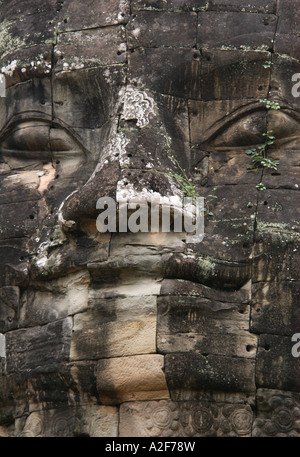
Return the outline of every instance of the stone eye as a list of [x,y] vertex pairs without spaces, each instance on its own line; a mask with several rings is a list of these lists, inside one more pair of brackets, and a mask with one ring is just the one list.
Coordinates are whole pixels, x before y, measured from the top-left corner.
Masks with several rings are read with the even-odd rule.
[[249,116],[246,116],[240,119],[225,124],[215,136],[215,137],[210,143],[211,146],[215,146],[216,148],[229,147],[239,147],[259,144],[262,138],[262,134],[266,129],[266,119],[264,113],[256,113]]
[[258,145],[263,143],[263,134],[268,130],[272,130],[273,134],[275,137],[276,141],[293,139],[294,135],[299,135],[300,127],[299,120],[283,112],[272,112],[258,111],[228,122],[224,118],[224,125],[219,128],[219,130],[214,133],[208,143],[211,148],[220,150],[224,149],[241,148]]
[[22,160],[31,159],[44,160],[54,158],[59,158],[82,155],[84,154],[82,146],[64,129],[57,127],[52,127],[49,123],[36,121],[18,123],[12,130],[6,134],[0,145],[1,153],[4,159],[9,159],[9,157],[14,157]]

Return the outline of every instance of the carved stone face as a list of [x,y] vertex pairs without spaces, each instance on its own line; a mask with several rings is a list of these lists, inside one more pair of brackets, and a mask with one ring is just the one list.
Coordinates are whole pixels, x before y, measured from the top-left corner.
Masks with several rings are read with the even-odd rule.
[[[299,98],[293,95],[293,75],[300,72],[298,0],[196,1],[105,0],[24,2],[10,0],[0,9],[1,70],[6,80],[6,97],[0,99],[0,166],[1,178],[0,283],[0,434],[42,436],[206,436],[300,434],[295,414],[300,403],[299,362],[292,354],[292,335],[300,332],[299,283]],[[192,244],[184,233],[98,233],[96,201],[105,195],[114,199],[184,197],[187,189],[174,178],[174,173],[184,174],[184,170],[206,203],[204,241]],[[254,168],[253,155],[261,150],[261,158]]]

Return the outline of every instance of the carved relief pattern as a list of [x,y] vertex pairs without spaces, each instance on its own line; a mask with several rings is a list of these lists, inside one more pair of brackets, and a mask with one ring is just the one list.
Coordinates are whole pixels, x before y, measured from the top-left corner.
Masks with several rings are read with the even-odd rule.
[[18,419],[16,424],[17,436],[24,437],[63,437],[86,436],[96,437],[99,436],[117,436],[118,412],[116,408],[103,408],[96,404],[81,408],[71,407],[63,408],[56,410],[45,410],[32,412],[27,418],[23,417]]
[[[253,436],[268,436],[272,437],[295,436],[300,437],[300,402],[298,401],[289,394],[282,394],[278,393],[269,397],[263,406],[263,409],[267,410],[267,418],[261,418],[259,417],[255,420],[253,430]],[[265,411],[263,416],[266,416]]]
[[25,423],[24,427],[22,431],[19,435],[21,437],[43,437],[44,435],[44,422],[42,418],[40,417],[38,413],[32,413],[28,418]]
[[143,411],[148,436],[249,436],[251,433],[253,415],[251,409],[248,405],[231,405],[221,404],[206,402],[177,402],[162,401],[158,402],[149,402]]
[[53,416],[51,426],[51,435],[55,437],[64,437],[72,436],[80,431],[80,420],[74,413],[62,411],[63,412],[58,412]]

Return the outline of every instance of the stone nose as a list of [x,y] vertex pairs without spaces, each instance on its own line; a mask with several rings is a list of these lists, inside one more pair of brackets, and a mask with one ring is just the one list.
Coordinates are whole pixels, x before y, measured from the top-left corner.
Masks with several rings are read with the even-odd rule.
[[84,219],[96,219],[98,212],[96,208],[96,203],[99,198],[105,196],[115,198],[117,184],[120,177],[120,168],[118,162],[112,162],[114,163],[105,164],[100,171],[96,171],[91,179],[81,188],[70,194],[62,203],[59,209],[58,214],[59,221],[64,231],[72,231],[80,229],[80,222]]
[[64,231],[84,230],[82,222],[89,220],[96,221],[99,211],[97,204],[98,200],[104,197],[109,197],[117,203],[131,202],[140,203],[153,203],[157,205],[161,205],[167,203],[180,205],[182,198],[182,192],[176,187],[170,174],[158,170],[148,169],[121,168],[119,162],[115,161],[104,164],[100,170],[96,171],[84,186],[80,189],[75,191],[66,198],[61,205],[58,212],[59,221]]
[[174,126],[162,116],[161,110],[152,98],[142,91],[127,89],[119,117],[100,153],[100,158],[95,170],[85,185],[68,196],[61,205],[59,212],[59,220],[64,230],[69,231],[80,229],[80,222],[85,219],[96,219],[99,212],[96,207],[97,200],[102,197],[111,197],[117,202],[135,199],[135,201],[148,201],[154,198],[157,202],[162,197],[174,197],[182,198],[182,192],[178,187],[173,175],[174,170],[179,162],[187,164],[186,155],[177,132],[174,139]]

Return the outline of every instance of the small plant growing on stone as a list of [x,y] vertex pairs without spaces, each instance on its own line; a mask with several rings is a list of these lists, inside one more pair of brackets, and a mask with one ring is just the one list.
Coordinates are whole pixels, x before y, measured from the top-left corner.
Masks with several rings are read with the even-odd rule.
[[[201,196],[196,187],[192,182],[192,179],[187,176],[186,170],[182,168],[177,160],[172,156],[171,159],[172,163],[177,167],[178,172],[175,171],[163,172],[156,171],[172,178],[176,181],[180,188],[184,196],[191,198],[194,203],[196,198]],[[205,207],[203,211],[208,215],[211,216],[214,214],[209,210],[209,203],[218,197],[215,194],[217,189],[215,186],[212,193],[205,198]]]
[[180,188],[183,193],[185,197],[190,197],[193,201],[196,197],[200,196],[194,184],[192,184],[192,180],[188,177],[186,171],[183,169],[175,158],[173,158],[172,162],[177,166],[178,170],[178,172],[171,171],[167,173],[163,173],[173,178],[179,184]]
[[266,187],[262,182],[257,185],[256,186],[257,190],[261,191],[262,190],[266,190]]
[[266,69],[271,67],[272,64],[273,66],[273,62],[268,60],[267,62],[266,60],[263,66],[265,69],[266,67]]
[[[250,171],[256,171],[260,168],[266,168],[276,170],[279,164],[278,160],[271,161],[273,160],[267,158],[267,150],[268,146],[274,144],[275,137],[272,135],[273,131],[269,130],[263,134],[264,139],[264,143],[256,148],[252,148],[245,151],[247,155],[251,158],[253,167]],[[265,190],[265,187],[263,183],[260,183],[255,187],[259,190]]]
[[170,158],[172,162],[176,167],[178,171],[172,171],[164,172],[154,169],[152,170],[156,172],[170,177],[176,181],[185,198],[186,197],[190,197],[194,202],[196,197],[200,197],[199,193],[196,188],[192,181],[187,175],[186,171],[182,168],[177,160],[172,156]]
[[280,110],[281,108],[280,104],[277,102],[271,101],[267,99],[260,99],[259,102],[264,103],[265,107],[269,110],[269,109],[274,110]]
[[272,130],[270,130],[263,134],[265,139],[264,143],[256,148],[253,148],[246,150],[246,154],[249,155],[252,160],[253,168],[255,170],[262,167],[269,168],[276,170],[279,163],[277,160],[273,161],[266,157],[267,151],[267,147],[274,144],[275,137],[272,134]]

